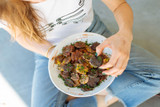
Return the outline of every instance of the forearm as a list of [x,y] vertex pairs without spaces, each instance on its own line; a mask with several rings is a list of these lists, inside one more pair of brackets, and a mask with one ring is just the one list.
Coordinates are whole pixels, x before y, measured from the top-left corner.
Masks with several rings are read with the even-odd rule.
[[[114,12],[114,15],[119,27],[119,31],[122,32],[123,32],[129,35],[130,36],[132,36],[131,32],[132,34],[133,20],[133,13],[131,7],[126,3],[121,4]],[[133,40],[133,37],[132,38]]]
[[48,56],[47,54],[48,49],[53,45],[49,42],[45,40],[43,40],[43,43],[38,43],[34,41],[32,41],[26,38],[27,39],[25,39],[20,36],[18,37],[16,37],[16,41],[22,46],[28,50],[32,51],[32,52],[40,54],[44,56],[46,56],[46,54],[48,58],[49,56],[49,55],[52,49],[51,48],[49,52],[48,52]]
[[126,0],[112,0],[112,2],[111,2],[108,0],[102,0],[109,8],[113,13],[117,22],[119,28],[119,32],[122,32],[127,35],[124,36],[130,36],[131,41],[133,39],[132,35],[133,19],[133,13],[131,7],[128,5],[129,4],[124,1]]
[[[52,45],[51,43],[46,40],[41,41],[44,43],[38,43],[34,41],[32,41],[26,38],[25,40],[23,37],[22,37],[20,32],[18,32],[17,31],[16,36],[14,35],[15,33],[11,30],[8,28],[4,29],[9,32],[11,36],[15,37],[15,38],[15,39],[20,45],[28,50],[29,50],[36,53],[40,54],[44,56],[46,56],[46,54],[48,50]],[[50,55],[53,48],[48,52],[48,58],[49,56]]]

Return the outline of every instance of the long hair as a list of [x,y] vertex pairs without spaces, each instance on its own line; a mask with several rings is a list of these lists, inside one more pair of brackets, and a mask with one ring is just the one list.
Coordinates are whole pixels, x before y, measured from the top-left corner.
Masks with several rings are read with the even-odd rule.
[[36,11],[31,5],[30,3],[25,1],[19,0],[0,0],[0,20],[3,20],[7,22],[8,26],[15,34],[16,36],[16,32],[17,30],[21,32],[22,35],[19,35],[24,37],[24,39],[28,38],[37,42],[42,42],[42,40],[44,40],[45,35],[41,31],[41,26],[39,22],[42,20],[39,16]]

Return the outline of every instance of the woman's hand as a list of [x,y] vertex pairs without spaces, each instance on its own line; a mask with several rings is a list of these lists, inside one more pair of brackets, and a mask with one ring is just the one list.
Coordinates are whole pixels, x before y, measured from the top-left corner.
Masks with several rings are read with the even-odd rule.
[[112,54],[110,59],[108,63],[99,67],[102,69],[110,68],[109,70],[105,70],[103,73],[107,75],[117,76],[122,74],[125,69],[126,69],[128,62],[130,54],[132,38],[132,33],[127,33],[119,32],[115,34],[108,38],[96,48],[97,55],[100,55],[102,52],[104,48],[108,47],[112,49]]

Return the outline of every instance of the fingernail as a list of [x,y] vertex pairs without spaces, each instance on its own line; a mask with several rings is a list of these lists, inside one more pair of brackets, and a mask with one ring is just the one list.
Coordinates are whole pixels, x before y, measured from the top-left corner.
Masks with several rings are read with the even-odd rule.
[[96,56],[99,56],[99,51],[96,51]]
[[99,54],[95,53],[95,57],[96,56]]
[[102,73],[102,75],[106,75],[106,73]]

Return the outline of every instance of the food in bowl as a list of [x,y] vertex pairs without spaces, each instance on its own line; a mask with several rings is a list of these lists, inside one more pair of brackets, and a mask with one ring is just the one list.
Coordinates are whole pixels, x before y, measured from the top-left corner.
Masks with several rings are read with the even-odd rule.
[[102,72],[105,70],[99,69],[99,66],[108,62],[109,60],[109,56],[105,54],[102,53],[101,55],[97,56],[96,53],[96,47],[101,43],[95,42],[90,44],[86,42],[79,41],[74,43],[73,43],[64,47],[63,46],[62,53],[55,57],[55,64],[59,65],[58,66],[58,70],[60,70],[60,72],[59,77],[63,80],[65,85],[69,87],[75,87],[79,88],[83,91],[90,91],[101,84],[108,76],[107,75],[103,75]]

